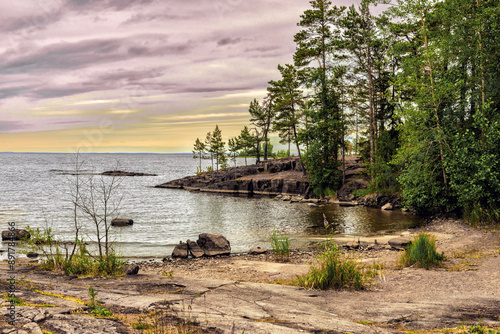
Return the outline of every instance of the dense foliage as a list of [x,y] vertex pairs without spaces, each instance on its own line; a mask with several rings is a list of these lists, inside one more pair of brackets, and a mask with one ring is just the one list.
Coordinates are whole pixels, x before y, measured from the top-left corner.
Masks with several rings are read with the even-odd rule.
[[[309,176],[316,194],[333,194],[343,183],[343,156],[350,151],[359,152],[369,166],[372,192],[401,194],[406,204],[422,214],[439,210],[460,212],[472,223],[500,221],[500,53],[500,3],[496,0],[396,0],[384,10],[374,7],[388,2],[383,0],[362,0],[349,8],[333,6],[330,0],[312,0],[298,23],[300,30],[293,38],[297,45],[293,64],[277,66],[283,79],[269,82],[268,95],[261,104],[255,100],[250,103],[252,129],[245,128],[240,136],[232,140],[231,149],[246,152],[254,148],[259,160],[262,146],[268,144],[270,131],[278,132],[282,143],[294,144]],[[194,152],[200,152],[200,143],[196,142]],[[268,152],[264,147],[264,161]]]

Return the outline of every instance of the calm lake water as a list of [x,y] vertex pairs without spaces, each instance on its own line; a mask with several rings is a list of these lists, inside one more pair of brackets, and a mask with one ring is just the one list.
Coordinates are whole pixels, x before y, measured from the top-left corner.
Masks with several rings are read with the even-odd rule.
[[[348,235],[365,235],[403,230],[416,226],[421,222],[418,217],[396,211],[389,212],[361,207],[339,207],[332,205],[319,208],[310,208],[305,204],[276,201],[269,198],[250,198],[216,194],[198,193],[172,189],[158,189],[153,186],[175,179],[194,174],[199,162],[190,155],[162,154],[82,154],[79,159],[84,161],[83,169],[100,173],[108,170],[119,169],[124,171],[150,173],[159,176],[122,177],[117,194],[123,197],[120,207],[120,217],[134,219],[134,226],[112,228],[112,233],[121,253],[127,257],[163,257],[171,254],[173,248],[179,241],[194,240],[202,233],[222,234],[228,238],[234,252],[242,252],[256,246],[269,247],[269,237],[274,229],[291,236],[292,242],[298,242],[308,237],[327,234],[323,228],[310,228],[323,225],[323,212],[340,233]],[[8,221],[16,222],[18,228],[29,226],[42,228],[48,225],[61,240],[72,241],[74,237],[72,209],[70,201],[75,177],[66,173],[75,170],[75,155],[69,154],[1,153],[0,158],[0,230],[6,230]],[[87,223],[86,232],[92,238],[92,230]],[[210,164],[210,160],[202,160],[204,168]],[[244,159],[237,159],[237,165],[244,165]],[[7,249],[5,242],[1,249]]]

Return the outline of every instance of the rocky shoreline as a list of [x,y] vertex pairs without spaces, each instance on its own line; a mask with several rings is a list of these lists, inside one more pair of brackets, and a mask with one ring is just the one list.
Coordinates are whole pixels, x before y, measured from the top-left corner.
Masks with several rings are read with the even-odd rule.
[[228,168],[224,170],[201,173],[197,175],[175,180],[156,186],[156,188],[183,189],[193,191],[248,195],[262,195],[275,196],[280,194],[297,195],[308,197],[313,195],[309,185],[309,181],[305,175],[297,158],[287,158],[283,159],[269,160],[258,164],[252,165]]
[[218,171],[206,172],[156,185],[155,188],[181,189],[192,191],[207,192],[249,196],[269,196],[279,200],[294,202],[308,203],[312,207],[323,204],[336,204],[340,206],[354,206],[361,205],[378,208],[389,210],[401,208],[402,199],[396,195],[372,194],[361,197],[356,192],[367,188],[369,180],[366,169],[359,156],[346,156],[345,185],[336,193],[336,198],[316,197],[310,185],[310,180],[304,172],[303,168],[299,161],[298,157],[293,157],[281,159],[271,159],[257,164],[230,168]]

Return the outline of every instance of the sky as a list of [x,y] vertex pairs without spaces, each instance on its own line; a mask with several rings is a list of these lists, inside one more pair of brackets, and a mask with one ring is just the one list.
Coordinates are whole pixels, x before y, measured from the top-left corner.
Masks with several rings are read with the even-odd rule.
[[[293,37],[299,30],[300,15],[310,7],[308,0],[32,0],[0,1],[0,152],[128,152],[175,153],[190,152],[197,137],[201,139],[218,125],[225,140],[239,134],[244,125],[249,125],[248,105],[255,98],[260,100],[265,96],[268,81],[280,79],[277,64],[292,63],[295,49]],[[349,5],[348,0],[336,4]]]

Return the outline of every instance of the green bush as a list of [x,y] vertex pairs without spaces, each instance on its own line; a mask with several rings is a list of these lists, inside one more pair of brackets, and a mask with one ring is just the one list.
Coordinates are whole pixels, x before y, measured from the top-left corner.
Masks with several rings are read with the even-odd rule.
[[111,248],[108,255],[98,256],[93,256],[88,250],[83,240],[77,240],[74,253],[64,244],[56,240],[54,235],[50,228],[42,230],[38,229],[33,229],[28,226],[26,228],[33,237],[23,241],[27,251],[37,252],[42,254],[40,268],[48,271],[57,270],[61,270],[67,275],[90,276],[102,276],[106,277],[113,276],[118,276],[123,274],[123,270],[126,264],[122,257],[120,256]]
[[344,256],[333,242],[326,243],[326,251],[318,257],[318,266],[312,266],[309,272],[302,276],[297,277],[296,284],[308,289],[317,289],[324,290],[332,288],[335,289],[341,289],[345,288],[359,290],[366,288],[373,275],[372,271],[366,272],[360,261]]
[[400,259],[400,262],[403,267],[410,266],[416,264],[421,267],[428,269],[434,266],[439,266],[445,257],[443,251],[441,254],[437,253],[436,248],[435,241],[436,243],[435,237],[433,237],[427,233],[422,232],[417,236],[415,236],[413,240],[407,247]]
[[278,231],[274,230],[272,234],[270,239],[273,252],[276,260],[280,261],[284,261],[288,260],[290,253],[290,242],[288,237],[284,235],[281,235]]

